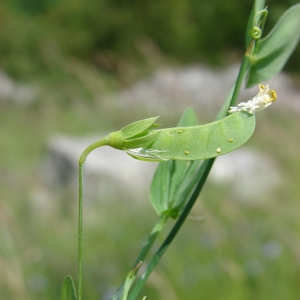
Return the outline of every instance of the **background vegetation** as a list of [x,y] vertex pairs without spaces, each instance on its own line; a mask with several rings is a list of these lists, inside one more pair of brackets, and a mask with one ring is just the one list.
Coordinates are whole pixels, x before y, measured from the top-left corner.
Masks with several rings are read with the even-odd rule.
[[[69,57],[75,57],[88,63],[101,70],[118,74],[126,71],[126,65],[146,63],[151,66],[154,55],[161,55],[165,58],[185,63],[203,60],[214,64],[224,62],[224,55],[232,56],[233,49],[242,54],[245,28],[253,0],[229,1],[216,0],[210,1],[182,0],[174,2],[170,0],[158,1],[123,1],[89,0],[85,1],[67,0],[60,1],[38,0],[2,0],[0,20],[0,51],[1,59],[0,66],[16,77],[38,75],[46,70],[52,70],[61,66],[62,61]],[[286,9],[298,1],[292,0],[273,0],[272,4],[271,13],[268,19],[268,27],[271,28]],[[300,58],[299,47],[293,56],[293,63],[288,64],[290,68],[299,68]]]
[[[0,0],[0,68],[18,82],[29,84],[39,89],[38,97],[28,105],[7,101],[0,104],[0,299],[58,299],[61,283],[66,274],[71,273],[75,279],[77,254],[76,241],[76,228],[77,208],[76,187],[72,193],[57,189],[50,195],[44,194],[39,172],[49,138],[56,133],[84,135],[102,130],[108,132],[125,124],[120,115],[114,115],[113,109],[101,112],[97,103],[98,95],[121,88],[161,66],[190,64],[202,62],[216,66],[239,60],[243,51],[244,33],[252,1],[230,1],[212,0],[208,1],[182,0],[139,1],[71,0]],[[300,289],[299,180],[299,115],[287,111],[267,113],[250,146],[260,149],[274,158],[285,172],[285,179],[276,194],[271,194],[260,203],[248,204],[231,199],[229,187],[208,185],[193,214],[205,216],[206,222],[189,221],[183,229],[145,288],[144,293],[150,299],[195,299],[195,295],[205,299],[297,299]],[[90,215],[85,221],[84,252],[85,299],[109,299],[108,295],[120,284],[139,251],[144,237],[150,230],[156,218],[145,191],[144,198],[132,202],[123,195],[112,199],[102,199],[99,194],[85,211]],[[270,3],[270,12],[267,24],[269,29],[287,8],[299,1],[275,0]],[[300,50],[299,45],[287,66],[289,72],[300,73]],[[122,118],[133,120],[140,118],[127,112]],[[275,249],[277,256],[269,256],[265,249]]]

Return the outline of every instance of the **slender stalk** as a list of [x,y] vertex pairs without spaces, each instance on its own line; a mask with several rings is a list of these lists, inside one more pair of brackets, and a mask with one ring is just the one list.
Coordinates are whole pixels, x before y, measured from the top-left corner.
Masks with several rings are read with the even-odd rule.
[[132,300],[136,299],[137,296],[150,274],[159,261],[162,256],[165,252],[173,240],[183,224],[185,220],[189,214],[201,191],[204,185],[213,164],[215,159],[214,158],[204,161],[200,168],[201,170],[201,177],[187,204],[169,234],[148,265],[146,269],[137,283],[133,289],[131,294],[128,299]]
[[92,144],[85,149],[81,155],[79,159],[79,188],[78,219],[78,300],[82,300],[82,259],[83,239],[83,229],[82,231],[83,225],[83,174],[84,164],[87,157],[90,152],[95,149],[102,146],[107,145],[108,140],[109,139],[105,138]]
[[241,87],[245,74],[247,70],[250,58],[250,56],[254,43],[255,40],[252,40],[249,45],[243,58],[242,62],[238,75],[235,85],[233,93],[230,104],[229,106],[233,106],[236,104],[237,100]]
[[140,261],[144,261],[146,259],[145,258],[152,247],[158,235],[162,230],[165,224],[168,219],[168,216],[164,215],[161,215],[160,217],[153,228],[137,258],[133,265],[134,268]]
[[83,244],[82,241],[83,237],[82,233],[83,217],[83,171],[84,161],[82,164],[79,159],[79,198],[78,219],[78,300],[82,300],[82,248]]
[[[205,183],[209,173],[216,158],[212,158],[203,162],[200,168],[195,177],[197,178],[198,182],[195,188],[182,212],[174,226],[167,237],[150,262],[139,280],[134,287],[128,299],[131,300],[135,300],[147,279],[154,268],[173,240],[180,229],[185,220],[189,214],[201,191]],[[244,56],[238,75],[237,79],[234,86],[226,100],[224,104],[216,118],[218,120],[226,116],[228,111],[229,107],[235,105],[237,100],[244,77],[247,70],[251,52],[254,44],[254,40],[252,40],[249,45]]]

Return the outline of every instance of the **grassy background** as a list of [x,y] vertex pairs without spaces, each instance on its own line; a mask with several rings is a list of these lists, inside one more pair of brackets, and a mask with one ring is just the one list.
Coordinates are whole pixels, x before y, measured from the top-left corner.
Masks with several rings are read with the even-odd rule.
[[[96,68],[111,73],[121,75],[127,80],[131,78],[128,71],[145,65],[149,68],[161,55],[165,60],[189,63],[200,60],[213,64],[224,63],[224,55],[231,56],[243,53],[245,28],[253,1],[245,0],[241,2],[216,0],[210,1],[180,0],[175,3],[171,0],[137,1],[116,1],[94,0],[83,1],[69,0],[58,1],[42,0],[2,0],[0,16],[0,66],[16,77],[41,76],[45,72],[50,73],[60,70],[67,58],[74,57],[92,65]],[[283,12],[298,0],[272,0],[266,31],[272,28]],[[299,70],[300,58],[299,47],[293,56],[293,63],[289,63],[289,69]]]
[[[44,194],[39,172],[49,138],[56,133],[83,136],[100,131],[108,132],[144,115],[134,116],[124,113],[122,118],[111,109],[103,111],[96,100],[104,93],[117,90],[160,67],[167,65],[183,65],[201,61],[215,65],[238,59],[243,51],[244,30],[252,1],[156,1],[45,1],[2,0],[0,4],[0,67],[17,81],[39,87],[38,98],[28,105],[11,102],[0,102],[0,265],[0,299],[58,299],[63,278],[70,273],[76,280],[77,258],[76,231],[77,204],[76,191],[53,190],[53,194]],[[192,214],[205,217],[206,222],[188,221],[150,279],[142,294],[151,299],[244,299],[297,299],[300,292],[299,180],[299,115],[290,111],[268,111],[248,145],[265,153],[277,161],[283,173],[282,184],[259,203],[243,203],[231,196],[229,187],[208,183]],[[124,195],[111,199],[102,199],[100,195],[95,195],[95,201],[86,205],[84,245],[84,285],[85,299],[105,299],[123,280],[157,217],[150,205],[145,191],[144,199],[127,199]],[[268,25],[272,25],[283,11],[296,1],[272,1]],[[299,46],[288,64],[290,72],[299,72]],[[267,255],[273,251],[277,252],[277,256]]]

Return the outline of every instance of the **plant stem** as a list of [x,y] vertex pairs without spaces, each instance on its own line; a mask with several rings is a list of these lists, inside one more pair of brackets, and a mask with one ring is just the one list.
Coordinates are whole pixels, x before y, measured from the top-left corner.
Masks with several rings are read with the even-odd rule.
[[[248,67],[248,65],[250,58],[250,54],[251,54],[254,43],[255,40],[253,39],[250,43],[243,58],[241,65],[236,82],[234,88],[233,94],[229,106],[233,106],[236,104],[237,100],[240,90],[246,71]],[[227,110],[229,108],[228,106]]]
[[140,261],[144,261],[144,260],[147,255],[149,251],[153,245],[158,235],[162,230],[165,224],[168,219],[168,216],[164,215],[161,215],[160,217],[153,228],[141,251],[138,256],[133,265],[134,268]]
[[[152,271],[173,240],[180,229],[185,220],[189,214],[201,191],[205,183],[209,173],[216,158],[212,158],[203,162],[199,170],[195,176],[195,178],[198,178],[198,183],[194,182],[196,186],[187,203],[174,226],[167,237],[151,260],[146,269],[137,283],[134,287],[128,299],[131,300],[135,300],[142,287]],[[247,70],[251,52],[254,44],[254,40],[252,40],[249,45],[244,56],[238,75],[237,79],[234,86],[231,90],[223,106],[220,110],[216,118],[218,120],[226,116],[228,112],[229,107],[235,105],[237,100],[244,77]]]
[[174,226],[167,237],[151,260],[146,269],[132,291],[132,292],[128,299],[131,300],[137,299],[136,298],[141,289],[143,285],[158,262],[173,240],[183,224],[185,220],[189,214],[201,191],[207,178],[211,168],[214,162],[215,158],[204,161],[200,168],[201,170],[201,177],[190,198],[188,202]]
[[228,114],[228,110],[230,106],[232,106],[236,105],[237,100],[243,80],[248,67],[251,52],[254,44],[254,40],[252,40],[249,45],[245,54],[243,58],[236,82],[235,82],[228,95],[215,120],[219,120],[227,116]]
[[81,163],[80,159],[79,162],[79,198],[78,219],[78,300],[82,300],[82,245],[83,245],[82,241],[83,237],[82,233],[83,217],[83,170],[84,162]]
[[108,140],[107,137],[90,145],[83,151],[79,159],[79,201],[78,206],[79,204],[78,219],[78,300],[82,300],[82,258],[83,238],[82,230],[83,226],[83,169],[85,161],[89,153],[93,150],[97,148],[102,146],[107,145]]

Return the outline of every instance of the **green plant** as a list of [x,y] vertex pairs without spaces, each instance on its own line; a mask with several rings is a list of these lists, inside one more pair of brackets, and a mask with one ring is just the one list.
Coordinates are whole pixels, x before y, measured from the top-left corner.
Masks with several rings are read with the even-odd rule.
[[[149,161],[162,161],[155,173],[151,187],[150,198],[155,209],[160,216],[145,244],[124,282],[111,299],[116,300],[137,299],[140,290],[150,274],[177,234],[202,190],[216,157],[234,150],[242,145],[251,137],[255,127],[255,112],[260,111],[269,106],[276,98],[275,90],[270,90],[268,85],[259,84],[259,92],[253,99],[235,106],[243,80],[247,74],[246,83],[247,87],[269,79],[280,71],[298,43],[300,32],[300,4],[294,5],[283,15],[269,35],[261,38],[268,12],[262,0],[256,0],[248,25],[246,41],[246,50],[237,79],[232,89],[219,112],[215,122],[204,125],[198,125],[192,109],[187,109],[177,127],[169,129],[157,129],[156,117],[143,120],[130,124],[87,147],[79,158],[79,182],[78,263],[78,299],[72,278],[68,276],[64,281],[60,300],[82,300],[82,239],[83,171],[84,163],[88,154],[96,148],[106,145],[125,151],[134,158]],[[170,217],[178,220],[167,237],[152,258],[130,293],[129,292],[141,264],[144,260],[158,235]]]

